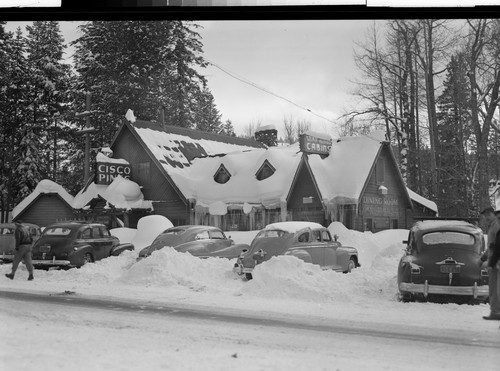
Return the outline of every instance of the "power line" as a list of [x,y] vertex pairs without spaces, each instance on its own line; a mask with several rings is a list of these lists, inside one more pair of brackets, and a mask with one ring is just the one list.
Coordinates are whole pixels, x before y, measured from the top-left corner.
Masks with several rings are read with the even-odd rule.
[[300,105],[294,102],[289,99],[279,95],[264,88],[241,76],[240,76],[233,72],[231,72],[219,65],[206,59],[205,59],[209,64],[217,68],[228,75],[240,81],[256,88],[280,99],[284,100],[297,107],[310,113],[327,121],[331,123],[336,124],[336,123],[325,117],[314,112],[310,109]]

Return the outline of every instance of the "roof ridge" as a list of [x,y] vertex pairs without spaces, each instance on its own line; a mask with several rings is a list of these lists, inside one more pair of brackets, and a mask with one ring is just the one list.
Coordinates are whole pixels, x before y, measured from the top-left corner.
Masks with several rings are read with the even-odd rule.
[[155,122],[140,120],[136,120],[135,122],[130,124],[135,128],[146,127],[150,129],[172,134],[184,135],[194,139],[202,139],[238,145],[241,145],[258,148],[266,148],[263,144],[253,139],[229,136],[224,134],[221,134],[188,128],[170,125],[166,125],[162,126],[161,124]]

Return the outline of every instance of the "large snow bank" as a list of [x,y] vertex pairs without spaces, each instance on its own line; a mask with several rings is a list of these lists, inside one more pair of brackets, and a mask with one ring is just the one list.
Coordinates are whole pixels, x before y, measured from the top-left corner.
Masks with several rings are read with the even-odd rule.
[[[489,311],[487,305],[471,306],[461,306],[456,304],[438,305],[430,303],[400,303],[397,299],[397,268],[403,247],[402,240],[407,238],[408,230],[391,230],[375,233],[351,231],[340,223],[331,223],[329,230],[338,235],[340,242],[357,248],[362,266],[349,274],[322,270],[318,267],[289,256],[275,257],[257,266],[251,281],[244,281],[231,272],[235,261],[222,258],[201,259],[167,248],[161,249],[145,259],[136,261],[140,247],[148,244],[168,223],[163,225],[157,216],[149,216],[140,220],[138,231],[132,240],[139,248],[131,252],[127,251],[118,257],[110,257],[78,269],[55,271],[35,271],[35,281],[26,281],[27,272],[22,264],[14,280],[0,280],[0,285],[12,288],[58,292],[72,291],[82,294],[147,301],[201,305],[227,309],[277,313],[284,316],[296,314],[357,321],[404,324],[411,317],[412,324],[440,328],[450,328],[459,323],[462,327],[476,330],[478,326],[488,326],[479,317]],[[236,243],[248,243],[259,231],[229,233]],[[0,265],[0,276],[10,271],[10,265]]]

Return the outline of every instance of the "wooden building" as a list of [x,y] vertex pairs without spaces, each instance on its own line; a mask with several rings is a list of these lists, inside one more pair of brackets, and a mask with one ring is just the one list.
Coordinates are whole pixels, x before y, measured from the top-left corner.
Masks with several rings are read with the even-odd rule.
[[[333,141],[312,133],[310,140],[294,146],[268,148],[257,141],[156,124],[139,120],[134,122],[124,121],[111,146],[115,157],[126,160],[131,166],[130,179],[139,184],[146,200],[151,201],[154,214],[165,215],[174,225],[191,224],[207,224],[219,226],[226,230],[250,230],[259,229],[272,222],[290,220],[310,220],[326,225],[333,221],[339,221],[351,229],[376,231],[392,228],[408,228],[413,222],[413,214],[422,210],[434,216],[437,212],[435,204],[408,190],[400,173],[389,143],[380,138],[363,136],[343,138]],[[422,209],[422,199],[427,206]]]
[[13,209],[13,221],[20,220],[27,223],[32,223],[41,227],[45,227],[60,220],[71,219],[75,219],[75,213],[72,205],[73,201],[73,197],[60,186],[49,180],[42,180],[37,186],[34,191]]

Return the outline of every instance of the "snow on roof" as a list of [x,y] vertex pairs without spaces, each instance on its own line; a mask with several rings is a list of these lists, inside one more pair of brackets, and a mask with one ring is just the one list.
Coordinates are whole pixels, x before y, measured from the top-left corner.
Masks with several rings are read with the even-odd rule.
[[[174,181],[188,198],[196,199],[198,204],[209,205],[216,202],[221,201],[228,205],[239,204],[243,207],[246,202],[247,211],[250,204],[260,204],[267,208],[280,208],[281,202],[285,200],[294,177],[298,165],[301,159],[301,153],[297,153],[296,148],[282,147],[271,147],[267,149],[255,149],[251,151],[242,151],[230,153],[222,157],[196,159],[190,167],[189,171],[181,173],[171,173]],[[256,178],[257,173],[266,160],[276,170],[271,176],[261,181]],[[214,180],[214,176],[222,164],[232,176],[227,183],[219,184]]]
[[303,134],[310,136],[311,136],[325,140],[332,140],[332,138],[330,134],[317,132],[313,131],[308,131]]
[[41,194],[58,194],[70,207],[73,203],[74,199],[63,187],[52,181],[47,179],[44,179],[39,182],[33,192],[28,196],[22,200],[19,204],[15,206],[12,212],[13,218],[20,214],[27,207]]
[[236,151],[247,150],[264,147],[262,144],[254,140],[233,137],[172,126],[161,127],[157,124],[138,120],[131,126],[150,150],[155,158],[160,162],[167,173],[171,176],[177,174],[183,174],[191,165],[196,158],[200,158],[225,154]]
[[111,158],[107,156],[100,152],[96,155],[96,161],[99,162],[103,162],[121,164],[129,164],[129,162],[127,160],[123,159],[117,159]]
[[437,204],[434,202],[427,199],[408,188],[407,189],[408,193],[412,201],[414,201],[437,213],[438,211]]
[[104,185],[92,183],[85,189],[81,191],[76,195],[72,206],[76,209],[84,209],[90,201],[100,196],[116,208],[121,209],[152,209],[152,201],[145,201],[141,190],[138,184],[121,176],[116,176],[110,185]]
[[326,204],[337,203],[349,203],[354,204],[358,203],[360,196],[376,157],[381,147],[381,142],[366,136],[358,136],[356,137],[344,137],[333,141],[332,147],[329,156],[323,159],[318,155],[309,155],[309,163],[315,177],[320,192]]
[[295,233],[305,228],[317,229],[318,228],[325,228],[321,224],[312,222],[296,221],[290,221],[286,222],[281,222],[273,223],[268,225],[263,229],[276,229],[285,231],[291,233]]

